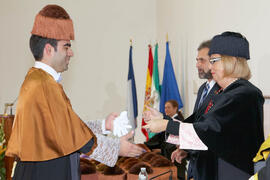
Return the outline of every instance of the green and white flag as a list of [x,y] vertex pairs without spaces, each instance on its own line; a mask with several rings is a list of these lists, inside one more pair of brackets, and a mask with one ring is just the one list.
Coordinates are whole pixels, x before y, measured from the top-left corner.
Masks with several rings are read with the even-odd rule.
[[[151,102],[151,107],[158,110],[159,112],[160,106],[160,97],[161,87],[159,82],[159,78],[158,61],[158,44],[156,44],[155,47],[154,59],[153,66],[152,80],[151,89],[151,98],[150,96]],[[149,135],[149,139],[150,138],[155,135],[155,133],[151,133],[150,131]]]

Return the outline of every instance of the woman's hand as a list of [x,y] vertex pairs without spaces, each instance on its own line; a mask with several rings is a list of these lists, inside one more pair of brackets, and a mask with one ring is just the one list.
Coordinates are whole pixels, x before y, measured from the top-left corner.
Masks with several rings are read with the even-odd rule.
[[144,128],[151,131],[151,132],[158,133],[166,130],[168,122],[168,120],[160,119],[154,119],[150,120],[146,122],[148,124],[142,127]]
[[145,122],[149,121],[153,119],[161,119],[163,118],[163,114],[156,110],[156,109],[146,106],[146,111],[144,111],[143,116],[143,118]]

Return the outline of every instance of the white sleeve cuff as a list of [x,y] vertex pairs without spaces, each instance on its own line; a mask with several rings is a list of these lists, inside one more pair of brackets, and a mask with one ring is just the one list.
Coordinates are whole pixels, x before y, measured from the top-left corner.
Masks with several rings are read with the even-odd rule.
[[208,148],[201,140],[198,136],[196,132],[192,123],[185,123],[181,122],[180,124],[179,133],[179,139],[180,149],[184,149],[201,150],[208,150]]
[[110,134],[111,132],[112,131],[106,130],[105,125],[105,119],[103,119],[102,122],[101,130],[102,128],[102,134]]
[[179,145],[179,136],[177,136],[170,134],[167,140],[165,141],[168,143],[172,144]]

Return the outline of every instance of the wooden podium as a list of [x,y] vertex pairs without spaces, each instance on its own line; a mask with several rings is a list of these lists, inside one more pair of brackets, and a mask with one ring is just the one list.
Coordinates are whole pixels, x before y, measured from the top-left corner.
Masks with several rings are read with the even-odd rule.
[[[14,115],[12,115],[12,114],[12,110],[10,115],[8,115],[6,113],[6,109],[4,115],[2,114],[0,114],[0,122],[1,124],[4,119],[4,130],[6,143],[6,145],[11,135],[12,127],[14,119]],[[11,175],[13,166],[14,158],[5,156],[4,158],[4,162],[6,171],[6,180],[11,180]]]

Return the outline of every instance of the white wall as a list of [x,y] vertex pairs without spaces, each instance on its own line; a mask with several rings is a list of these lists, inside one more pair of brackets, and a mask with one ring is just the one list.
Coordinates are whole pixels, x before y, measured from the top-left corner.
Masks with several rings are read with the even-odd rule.
[[[53,1],[33,0],[23,1],[17,0],[1,1],[0,10],[0,22],[2,22],[0,30],[2,44],[0,50],[0,80],[1,84],[0,93],[0,111],[2,114],[4,103],[13,101],[18,95],[20,86],[28,69],[33,65],[34,61],[28,45],[31,31],[35,16],[42,7],[49,3],[59,4],[65,8],[73,20],[75,25],[75,40],[72,45],[75,55],[71,60],[68,71],[63,74],[63,82],[64,88],[72,103],[73,107],[82,119],[93,119],[102,118],[109,113],[113,111],[121,111],[126,109],[127,79],[130,38],[133,38],[133,57],[135,76],[137,85],[139,116],[139,126],[141,123],[141,113],[143,106],[144,93],[148,55],[148,43],[156,37],[156,2],[153,0],[138,0],[134,1],[130,0],[77,0]],[[143,136],[138,127],[138,132],[135,139],[137,141],[142,141]]]

